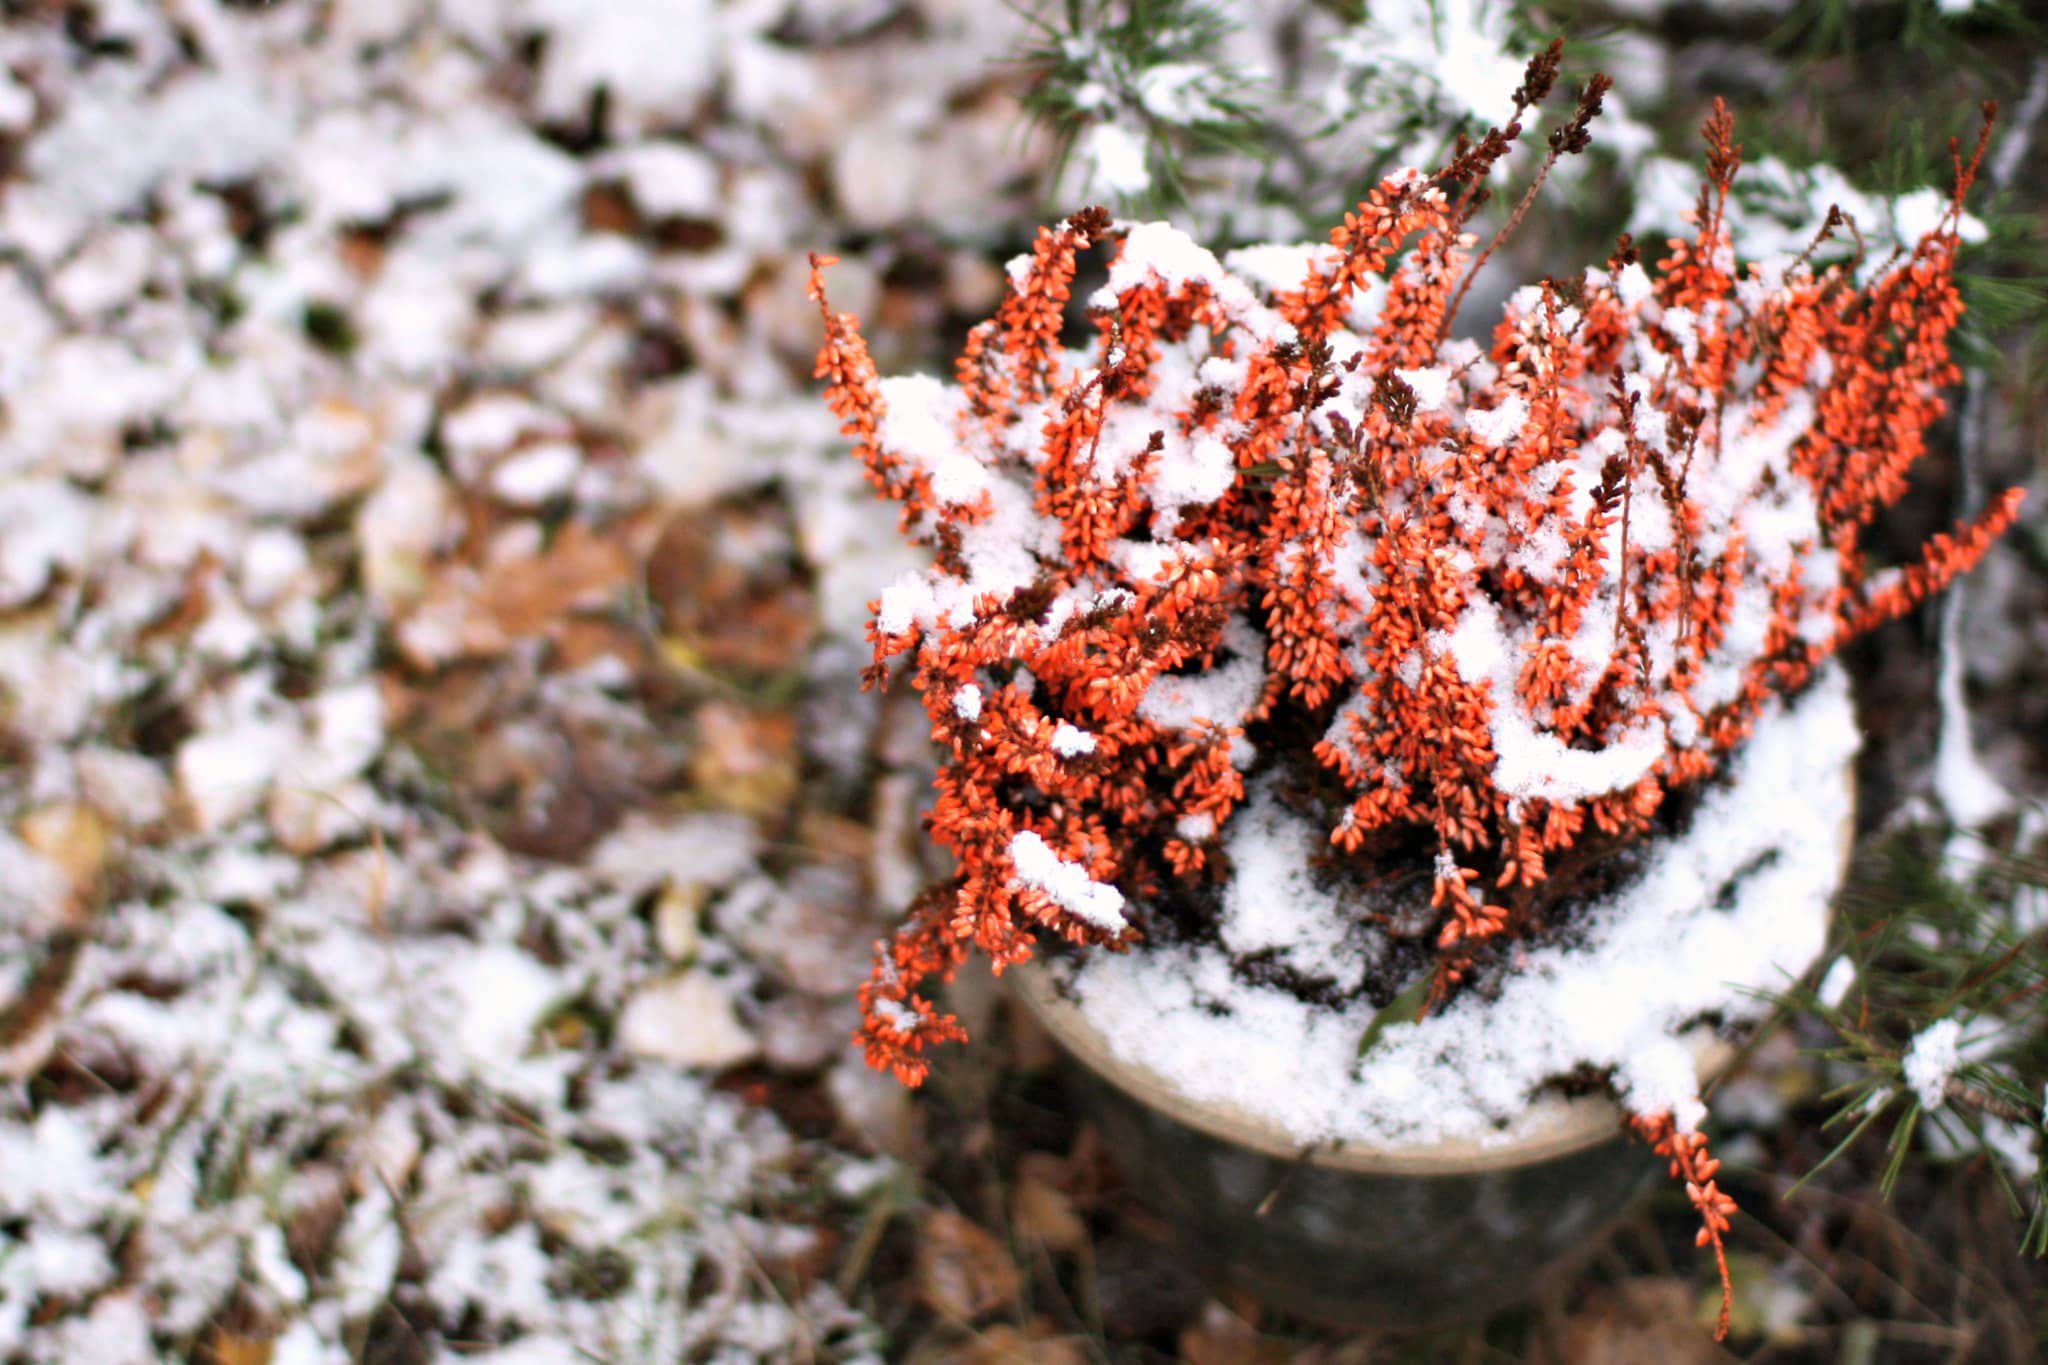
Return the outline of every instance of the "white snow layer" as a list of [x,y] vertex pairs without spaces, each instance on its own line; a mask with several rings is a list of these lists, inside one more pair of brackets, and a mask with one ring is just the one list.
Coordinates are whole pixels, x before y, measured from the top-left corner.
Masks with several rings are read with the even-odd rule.
[[1947,1083],[1960,1066],[1961,1023],[1953,1019],[1942,1019],[1930,1025],[1914,1036],[1902,1060],[1903,1076],[1924,1109],[1935,1109],[1943,1103]]
[[[1491,1001],[1470,993],[1420,1022],[1392,1023],[1361,1062],[1354,1054],[1375,1010],[1366,1002],[1340,1009],[1316,1008],[1283,991],[1246,985],[1232,974],[1230,954],[1256,944],[1285,945],[1291,967],[1355,979],[1359,956],[1339,945],[1367,907],[1334,907],[1316,887],[1297,846],[1313,837],[1255,799],[1225,835],[1234,863],[1258,870],[1227,898],[1221,949],[1151,948],[1142,953],[1088,955],[1074,974],[1080,1007],[1119,1056],[1198,1098],[1237,1106],[1267,1119],[1302,1143],[1334,1139],[1384,1147],[1423,1145],[1447,1139],[1505,1142],[1542,1118],[1530,1105],[1543,1083],[1583,1066],[1612,1071],[1623,1103],[1639,1113],[1671,1108],[1686,1127],[1702,1115],[1688,1030],[1710,1013],[1733,1023],[1755,1017],[1761,1007],[1745,991],[1779,988],[1802,973],[1824,943],[1829,899],[1840,876],[1844,827],[1852,809],[1844,772],[1859,743],[1843,674],[1829,669],[1797,703],[1769,711],[1729,767],[1730,784],[1707,792],[1685,838],[1649,846],[1644,871],[1625,890],[1585,911],[1583,943],[1532,946]],[[1275,907],[1308,907],[1300,927],[1275,929]]]
[[1082,866],[1062,860],[1035,832],[1021,831],[1012,837],[1007,850],[1020,883],[1044,892],[1064,910],[1090,925],[1111,933],[1119,933],[1128,926],[1121,912],[1125,900],[1115,887],[1093,881]]

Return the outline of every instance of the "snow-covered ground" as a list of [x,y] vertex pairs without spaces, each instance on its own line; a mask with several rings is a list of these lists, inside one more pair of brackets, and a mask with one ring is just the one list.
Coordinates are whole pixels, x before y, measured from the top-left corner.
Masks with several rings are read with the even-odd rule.
[[989,311],[1048,152],[1018,114],[1015,10],[979,0],[108,0],[73,6],[25,2],[0,24],[0,1362],[471,1360],[507,1364],[880,1357],[886,1342],[831,1277],[849,1230],[899,1172],[911,1100],[846,1046],[872,940],[914,890],[922,723],[856,691],[866,600],[911,561],[841,450],[809,377],[818,316],[802,296],[806,251],[839,251],[834,303],[864,317],[885,372],[925,358],[942,322]]
[[[908,1100],[845,1046],[877,909],[906,895],[911,780],[863,784],[877,705],[854,694],[864,596],[892,571],[893,517],[869,503],[808,383],[817,316],[801,295],[804,251],[918,222],[959,234],[928,245],[962,307],[986,308],[1000,277],[972,249],[1032,169],[1008,81],[988,68],[1019,22],[1001,6],[783,3],[348,0],[340,3],[109,0],[0,28],[0,685],[0,1361],[443,1359],[515,1362],[874,1357],[880,1337],[816,1269],[889,1165]],[[929,301],[852,264],[835,279],[847,302],[915,329]],[[800,1137],[763,1100],[792,1075],[832,1097],[837,1112]],[[797,728],[767,690],[810,668],[841,723]]]

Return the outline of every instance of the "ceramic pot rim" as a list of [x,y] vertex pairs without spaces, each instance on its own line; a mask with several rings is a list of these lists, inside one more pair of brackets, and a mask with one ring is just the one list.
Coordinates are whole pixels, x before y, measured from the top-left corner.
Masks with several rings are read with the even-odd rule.
[[[1626,1115],[1607,1094],[1540,1097],[1516,1134],[1489,1138],[1464,1138],[1398,1146],[1335,1139],[1306,1146],[1269,1119],[1232,1104],[1195,1099],[1150,1068],[1121,1057],[1075,1003],[1063,995],[1053,972],[1035,960],[1005,971],[1013,995],[1069,1055],[1105,1081],[1183,1125],[1266,1155],[1340,1171],[1409,1176],[1459,1176],[1554,1160],[1618,1137]],[[1697,1074],[1707,1083],[1717,1079],[1734,1062],[1738,1049],[1702,1025],[1683,1035],[1693,1050]],[[1850,789],[1851,812],[1841,829],[1841,854],[1845,874],[1853,841],[1855,772],[1853,761],[1844,765],[1844,778]]]
[[[1073,1002],[1063,997],[1052,973],[1034,961],[1005,972],[1013,994],[1068,1054],[1105,1081],[1183,1125],[1268,1156],[1341,1171],[1424,1176],[1464,1175],[1552,1160],[1615,1138],[1621,1133],[1624,1111],[1604,1094],[1573,1097],[1544,1096],[1522,1133],[1489,1141],[1469,1138],[1395,1147],[1339,1139],[1304,1146],[1275,1124],[1235,1105],[1194,1099],[1148,1068],[1118,1057],[1104,1036]],[[1689,1035],[1700,1075],[1713,1078],[1725,1070],[1736,1055],[1736,1049],[1704,1027]]]

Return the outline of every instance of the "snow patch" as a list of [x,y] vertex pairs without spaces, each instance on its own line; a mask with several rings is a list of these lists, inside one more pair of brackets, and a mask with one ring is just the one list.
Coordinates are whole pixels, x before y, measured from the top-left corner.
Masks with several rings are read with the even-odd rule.
[[[1368,1001],[1335,1009],[1310,1006],[1284,991],[1248,985],[1232,969],[1230,951],[1153,945],[1141,953],[1088,955],[1072,977],[1080,1009],[1119,1057],[1195,1097],[1248,1109],[1301,1143],[1340,1139],[1396,1149],[1458,1138],[1500,1144],[1545,1121],[1549,1109],[1531,1102],[1543,1082],[1583,1066],[1612,1070],[1623,1102],[1638,1113],[1671,1108],[1683,1123],[1701,1113],[1689,1044],[1689,1028],[1704,1014],[1749,1020],[1763,1007],[1748,991],[1775,990],[1802,973],[1824,942],[1828,901],[1839,878],[1842,830],[1851,810],[1847,783],[1812,779],[1843,770],[1859,743],[1845,678],[1831,669],[1797,702],[1769,710],[1731,764],[1729,785],[1708,791],[1684,838],[1646,846],[1647,864],[1627,888],[1585,910],[1583,944],[1531,948],[1491,999],[1469,994],[1421,1021],[1390,1024],[1363,1060],[1356,1050],[1374,1011]],[[1253,884],[1232,892],[1221,934],[1232,949],[1291,932],[1289,965],[1353,980],[1361,960],[1336,927],[1362,920],[1373,905],[1309,907],[1307,931],[1275,930],[1265,908],[1302,892],[1290,881],[1267,900]],[[1233,858],[1270,870],[1293,862],[1319,833],[1279,817],[1253,795],[1243,836],[1232,822]]]
[[1035,832],[1022,831],[1012,836],[1007,852],[1020,883],[1042,891],[1067,912],[1086,923],[1111,934],[1122,933],[1129,926],[1121,912],[1125,900],[1116,888],[1093,881],[1082,866],[1062,860]]

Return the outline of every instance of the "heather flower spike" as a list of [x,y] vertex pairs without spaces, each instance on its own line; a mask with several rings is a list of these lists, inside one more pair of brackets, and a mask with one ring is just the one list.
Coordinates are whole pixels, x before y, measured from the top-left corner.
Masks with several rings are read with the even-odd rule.
[[1730,1226],[1730,1216],[1738,1210],[1733,1200],[1719,1189],[1713,1179],[1721,1163],[1707,1153],[1704,1134],[1680,1132],[1668,1110],[1651,1115],[1631,1117],[1630,1125],[1657,1155],[1670,1158],[1669,1174],[1682,1184],[1702,1223],[1695,1245],[1713,1249],[1723,1291],[1716,1329],[1716,1340],[1726,1339],[1732,1302],[1732,1283],[1722,1238]]
[[[1098,208],[1041,231],[996,316],[972,331],[950,385],[924,375],[879,379],[852,318],[829,311],[816,257],[811,287],[827,326],[817,373],[872,479],[933,559],[873,604],[874,677],[906,655],[943,757],[929,828],[958,871],[918,899],[861,994],[867,1058],[916,1084],[930,1045],[962,1036],[917,990],[979,950],[1000,969],[1031,957],[1038,933],[1120,950],[1144,938],[1148,908],[1173,886],[1225,876],[1218,844],[1254,765],[1274,765],[1326,827],[1334,857],[1429,877],[1434,1003],[1552,919],[1558,872],[1648,832],[1669,793],[1714,774],[1773,698],[1797,692],[1847,639],[1907,610],[1973,563],[2017,514],[2018,489],[1904,569],[1872,570],[1860,541],[1873,516],[1900,496],[1956,373],[1946,343],[1961,308],[1953,278],[1959,216],[1990,131],[1957,164],[1951,206],[1938,227],[1864,283],[1806,256],[1738,263],[1725,209],[1742,154],[1725,107],[1711,115],[1696,229],[1647,269],[1626,241],[1604,267],[1516,291],[1485,346],[1447,337],[1473,270],[1478,191],[1556,75],[1537,58],[1509,120],[1435,176],[1411,170],[1388,177],[1318,246],[1245,248],[1221,260],[1165,223],[1114,223]],[[1665,1114],[1642,1130],[1688,1170],[1713,1245],[1733,1204],[1696,1176],[1709,1159]],[[1060,337],[1081,252],[1113,243],[1107,283],[1089,297],[1094,344],[1070,351]],[[1596,78],[1550,140],[1544,169],[1583,147],[1606,84]]]

